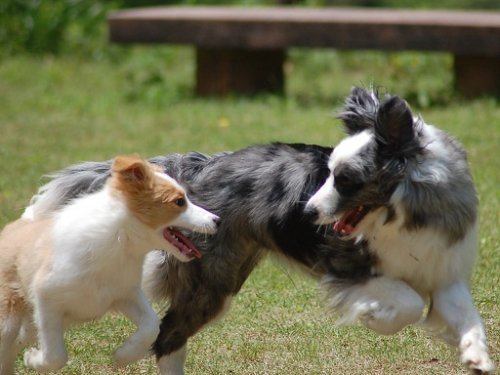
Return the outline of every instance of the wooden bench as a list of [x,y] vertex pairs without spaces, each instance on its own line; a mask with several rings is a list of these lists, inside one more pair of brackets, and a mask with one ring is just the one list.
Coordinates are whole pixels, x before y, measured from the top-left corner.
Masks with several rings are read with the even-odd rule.
[[397,51],[404,50],[431,51],[442,51],[454,54],[455,87],[465,96],[474,96],[486,93],[500,94],[500,12],[452,11],[423,11],[388,9],[313,8],[284,7],[258,8],[220,7],[158,7],[126,10],[111,14],[108,19],[110,40],[117,43],[164,43],[194,45],[197,51],[196,86],[197,93],[201,95],[224,95],[230,92],[251,93],[262,91],[282,92],[284,88],[284,78],[283,67],[286,56],[286,49],[290,47],[321,48],[334,48],[344,50],[357,50],[368,49]]

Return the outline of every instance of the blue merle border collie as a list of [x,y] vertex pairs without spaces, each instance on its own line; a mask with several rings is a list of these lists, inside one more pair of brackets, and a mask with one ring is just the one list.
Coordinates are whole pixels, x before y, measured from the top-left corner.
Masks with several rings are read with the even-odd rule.
[[[188,235],[204,256],[187,263],[182,263],[162,252],[154,251],[149,254],[144,265],[144,288],[154,300],[169,300],[169,307],[162,319],[159,335],[153,347],[161,374],[182,374],[187,352],[187,340],[205,326],[223,315],[253,269],[269,253],[278,254],[320,280],[327,289],[332,306],[342,314],[341,321],[347,323],[360,322],[380,334],[392,334],[411,324],[422,323],[460,348],[462,362],[475,373],[491,373],[495,368],[488,354],[483,326],[470,294],[468,283],[472,271],[476,249],[477,217],[477,199],[463,148],[445,133],[413,116],[406,102],[396,95],[379,99],[377,91],[353,88],[340,115],[349,136],[334,149],[315,145],[274,143],[208,156],[199,153],[173,154],[150,159],[185,188],[192,201],[222,218],[218,232],[211,236]],[[37,219],[49,215],[76,197],[99,189],[110,175],[110,161],[81,163],[60,171],[41,189],[25,212],[25,218]]]

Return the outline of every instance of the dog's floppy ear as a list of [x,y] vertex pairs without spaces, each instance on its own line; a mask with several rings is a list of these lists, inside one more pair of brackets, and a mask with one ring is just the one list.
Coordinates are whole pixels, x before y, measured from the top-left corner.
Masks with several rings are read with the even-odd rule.
[[112,169],[113,173],[119,176],[123,180],[130,183],[142,183],[146,182],[150,179],[151,173],[151,169],[146,161],[140,157],[135,155],[122,155],[115,158],[112,165]]
[[349,96],[346,98],[343,109],[338,115],[337,117],[343,121],[346,132],[350,135],[357,133],[369,128],[373,128],[375,125],[379,105],[378,92],[374,89],[369,90],[358,87],[353,87]]
[[415,133],[413,117],[412,113],[406,101],[398,96],[392,96],[381,104],[377,114],[375,126],[375,132],[378,144],[384,148],[388,147],[391,153],[405,153],[405,150],[409,150],[415,142]]

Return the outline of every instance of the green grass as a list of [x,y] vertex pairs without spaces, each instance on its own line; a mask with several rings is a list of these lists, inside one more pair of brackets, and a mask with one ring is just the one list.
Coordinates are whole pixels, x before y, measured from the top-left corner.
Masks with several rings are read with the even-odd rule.
[[[500,358],[499,289],[500,274],[499,211],[500,161],[496,153],[500,140],[500,106],[492,97],[465,102],[452,93],[451,59],[448,55],[420,54],[343,53],[291,50],[288,66],[287,97],[263,96],[252,98],[233,97],[222,100],[194,98],[192,94],[194,54],[188,49],[153,49],[137,48],[128,53],[118,51],[103,61],[88,61],[69,57],[49,58],[14,57],[0,61],[0,226],[17,217],[43,180],[42,175],[80,161],[108,159],[117,154],[136,152],[145,156],[194,150],[210,153],[269,141],[305,142],[333,145],[343,137],[339,124],[332,115],[352,85],[373,83],[383,89],[403,95],[424,119],[449,131],[467,147],[481,202],[480,254],[473,280],[473,295],[486,325],[491,351],[498,364]],[[378,336],[361,327],[336,327],[334,315],[329,312],[316,282],[276,261],[268,260],[253,273],[234,303],[226,318],[190,340],[187,373],[195,374],[465,374],[454,351],[413,328],[391,337]],[[121,317],[109,316],[102,321],[71,330],[66,337],[71,360],[62,374],[155,374],[154,360],[147,359],[120,371],[113,367],[110,357],[113,350],[134,328]],[[18,374],[30,374],[19,361]]]

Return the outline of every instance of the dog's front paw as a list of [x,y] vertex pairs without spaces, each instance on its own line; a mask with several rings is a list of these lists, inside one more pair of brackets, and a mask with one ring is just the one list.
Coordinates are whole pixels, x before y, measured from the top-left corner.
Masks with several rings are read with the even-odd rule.
[[342,315],[340,322],[350,324],[359,321],[367,327],[380,334],[389,335],[397,333],[408,325],[416,323],[421,319],[425,304],[423,300],[418,293],[405,283],[401,281],[392,279],[381,276],[372,279],[362,285],[357,285],[344,289],[339,290],[334,290],[333,303],[333,307],[339,310]]
[[41,367],[40,365],[44,363],[43,353],[39,350],[35,348],[31,348],[24,353],[24,365],[38,371],[43,371],[39,368]]
[[368,328],[380,334],[388,335],[393,334],[405,327],[397,321],[397,310],[392,306],[383,305],[377,301],[364,301],[355,303],[347,309],[344,309],[341,319],[337,322],[340,324],[352,324],[358,321]]
[[41,350],[34,348],[27,350],[24,354],[24,364],[28,367],[33,369],[39,372],[48,372],[58,370],[64,366],[67,360],[67,359],[63,357],[59,358],[54,358],[48,359]]
[[388,335],[396,333],[403,328],[396,321],[397,310],[391,306],[383,306],[377,302],[373,302],[366,304],[360,310],[360,320],[366,327],[380,334]]
[[360,321],[368,328],[382,335],[392,335],[400,331],[409,325],[416,323],[421,317],[424,306],[422,301],[417,299],[413,306],[407,305],[403,307],[390,304],[383,304],[373,301],[365,306],[359,316]]
[[117,366],[122,367],[137,361],[145,357],[149,354],[149,347],[140,347],[128,344],[124,344],[116,349],[113,355],[114,360]]
[[490,358],[485,346],[476,344],[471,344],[466,348],[462,351],[461,360],[468,368],[473,374],[491,374],[495,371],[495,366],[493,362]]

